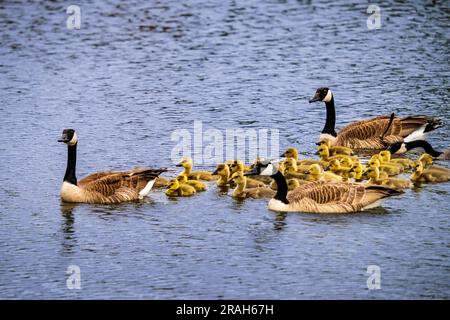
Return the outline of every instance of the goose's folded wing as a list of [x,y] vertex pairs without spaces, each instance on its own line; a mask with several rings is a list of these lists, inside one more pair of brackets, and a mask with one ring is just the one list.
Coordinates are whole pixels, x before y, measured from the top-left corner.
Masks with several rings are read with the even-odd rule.
[[107,176],[119,173],[121,172],[109,171],[104,171],[102,172],[97,172],[89,175],[78,181],[78,186],[83,187],[97,180]]
[[130,177],[127,173],[119,172],[120,173],[115,173],[108,175],[106,175],[87,184],[83,185],[83,189],[89,192],[96,192],[101,194],[104,196],[110,196],[114,194],[116,190],[123,186],[129,187]]
[[351,212],[358,211],[370,204],[386,196],[385,195],[377,192],[366,192],[366,185],[347,183],[326,183],[321,181],[302,186],[296,189],[287,196],[290,203],[294,203],[300,206],[304,206],[311,211],[318,212]]
[[139,198],[139,193],[133,188],[131,188],[124,186],[117,188],[110,194],[106,195],[95,190],[91,190],[85,193],[87,203],[98,203],[103,204],[114,203],[118,203],[136,200],[140,199]]
[[118,188],[127,187],[138,191],[143,189],[149,181],[153,180],[163,172],[168,170],[164,168],[160,169],[154,169],[143,167],[138,167],[125,172],[101,172],[88,176],[78,183],[84,190],[97,192],[102,194],[105,196],[109,196],[115,193]]

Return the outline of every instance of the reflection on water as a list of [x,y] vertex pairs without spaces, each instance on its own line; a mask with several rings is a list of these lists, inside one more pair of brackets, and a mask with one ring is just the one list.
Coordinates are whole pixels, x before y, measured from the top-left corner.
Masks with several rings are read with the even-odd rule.
[[[408,2],[388,1],[381,3],[382,28],[371,32],[367,28],[367,3],[342,1],[163,1],[112,1],[106,2],[78,1],[82,14],[81,30],[66,30],[65,4],[59,2],[27,1],[1,3],[0,17],[0,97],[0,298],[147,298],[154,299],[275,298],[448,298],[450,294],[448,243],[450,239],[447,209],[450,184],[421,185],[383,203],[383,207],[352,215],[287,213],[269,212],[266,199],[232,199],[231,190],[209,183],[209,190],[188,198],[167,198],[162,190],[155,190],[146,201],[116,205],[61,204],[58,194],[66,163],[66,149],[55,142],[62,128],[73,127],[79,132],[78,179],[94,171],[128,169],[139,164],[157,167],[172,166],[171,153],[175,143],[170,137],[176,128],[192,131],[194,120],[224,133],[227,128],[277,129],[280,133],[280,150],[296,145],[303,159],[314,157],[315,142],[326,118],[323,104],[308,104],[308,100],[319,86],[331,86],[335,94],[337,129],[353,120],[381,114],[426,114],[449,119],[449,71],[448,23],[450,16],[445,2]],[[373,263],[381,267],[383,290],[366,290],[366,268]],[[73,264],[81,268],[82,290],[75,292],[66,289],[66,268]],[[428,137],[435,148],[442,151],[450,146],[449,124]],[[166,176],[173,176],[180,168],[174,168]]]
[[61,211],[62,221],[61,230],[63,234],[62,247],[62,254],[69,254],[73,253],[73,249],[76,245],[76,240],[74,224],[75,221],[74,212],[78,204],[73,204],[61,203],[60,207]]

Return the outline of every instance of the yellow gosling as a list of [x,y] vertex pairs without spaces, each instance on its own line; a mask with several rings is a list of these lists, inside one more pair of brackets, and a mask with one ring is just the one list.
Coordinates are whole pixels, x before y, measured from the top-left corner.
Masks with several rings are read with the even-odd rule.
[[[230,176],[237,172],[244,173],[246,168],[245,164],[240,160],[232,160],[230,164]],[[247,188],[264,187],[265,185],[264,181],[259,181],[255,179],[246,177]]]
[[305,159],[299,160],[298,157],[298,151],[296,148],[292,147],[288,148],[287,148],[284,153],[281,154],[281,157],[284,157],[288,159],[294,159],[297,163],[297,165],[301,166],[305,165],[308,166],[312,164],[319,164],[320,162],[320,160],[309,159]]
[[392,163],[393,164],[397,164],[402,166],[404,170],[408,170],[413,168],[414,161],[410,159],[404,158],[400,158],[392,159],[391,156],[391,152],[388,150],[384,150],[379,153],[379,155],[382,161],[382,164],[386,163],[388,164]]
[[213,175],[215,175],[219,176],[219,178],[216,183],[218,187],[223,187],[228,185],[228,181],[230,176],[230,171],[229,166],[225,163],[221,164],[218,164],[215,171],[214,170]]
[[450,171],[450,169],[441,166],[433,165],[433,158],[430,154],[426,153],[425,153],[420,156],[419,161],[421,161],[424,168],[424,169],[436,171],[440,171],[445,173],[449,173]]
[[408,180],[397,178],[391,178],[391,177],[384,179],[380,179],[379,175],[380,171],[378,167],[369,167],[367,173],[369,178],[368,183],[369,184],[381,185],[384,186],[392,188],[398,190],[400,190],[411,187],[411,182]]
[[352,155],[354,154],[352,149],[347,147],[341,146],[332,146],[331,140],[326,138],[317,143],[318,146],[324,145],[328,147],[330,155],[332,156],[337,155]]
[[381,172],[384,172],[390,176],[394,176],[399,174],[403,171],[397,166],[394,166],[386,164],[381,164],[378,154],[372,156],[368,163],[368,167],[378,167]]
[[317,181],[340,182],[342,182],[342,177],[333,173],[329,172],[324,172],[322,168],[322,167],[317,164],[312,164],[314,165],[311,165],[308,171],[308,175],[306,178],[307,181],[312,181],[310,182]]
[[237,187],[233,191],[232,196],[239,198],[272,198],[276,193],[275,191],[267,187],[261,187],[247,188],[247,177],[244,176],[243,173],[238,171],[233,174],[232,175],[229,181],[235,183]]
[[357,182],[360,182],[364,180],[363,173],[364,175],[364,167],[361,163],[357,162],[353,164],[351,170],[349,171],[350,177],[354,179],[356,183]]
[[183,167],[184,169],[183,174],[186,174],[189,180],[203,180],[210,181],[215,180],[215,179],[211,172],[205,171],[192,171],[193,166],[193,162],[192,158],[188,157],[184,157],[179,164],[176,165],[179,167]]
[[415,183],[419,183],[423,182],[427,183],[431,183],[446,182],[450,180],[450,172],[446,172],[437,170],[433,170],[432,168],[425,169],[422,162],[418,159],[414,164],[414,173],[410,177],[411,181]]
[[168,191],[167,189],[166,194],[167,196],[176,197],[185,197],[194,195],[197,191],[192,186],[185,184],[180,184],[178,180],[176,179],[171,179],[168,184]]
[[337,154],[338,155],[331,156],[330,153],[329,148],[325,145],[319,145],[317,149],[317,153],[319,156],[321,161],[326,162],[328,162],[335,159],[339,160],[343,158],[344,157],[349,157],[353,161],[357,161],[359,157],[355,156],[349,156]]
[[186,174],[179,174],[176,179],[178,180],[180,184],[186,184],[192,186],[197,191],[203,191],[207,190],[207,185],[204,183],[200,181],[194,180],[188,180]]
[[335,159],[330,161],[329,168],[327,169],[333,173],[342,177],[342,181],[344,182],[348,182],[349,178],[349,173],[351,169],[351,164],[352,164],[351,160],[347,159],[346,163],[350,166],[346,167],[341,166],[341,161]]

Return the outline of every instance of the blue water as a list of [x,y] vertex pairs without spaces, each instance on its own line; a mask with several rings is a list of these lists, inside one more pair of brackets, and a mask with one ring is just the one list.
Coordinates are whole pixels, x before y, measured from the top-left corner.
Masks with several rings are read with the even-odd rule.
[[[92,172],[110,169],[128,169],[136,165],[174,166],[170,155],[176,143],[170,139],[175,129],[193,130],[194,121],[202,121],[204,127],[224,131],[228,128],[277,129],[280,134],[280,149],[296,145],[305,157],[313,157],[315,142],[326,118],[324,105],[307,103],[318,86],[330,86],[335,94],[338,128],[353,120],[394,112],[400,115],[423,114],[442,117],[448,123],[428,137],[437,150],[450,147],[449,69],[449,9],[447,1],[377,1],[381,9],[381,29],[367,30],[367,1],[212,1],[75,1],[81,7],[81,30],[67,30],[66,1],[0,2],[0,299],[47,298],[225,299],[406,298],[450,298],[450,223],[448,207],[450,184],[429,185],[384,202],[383,208],[350,215],[280,214],[267,210],[267,199],[237,201],[211,184],[208,191],[188,199],[169,200],[162,191],[153,191],[148,199],[140,203],[104,206],[61,204],[59,194],[67,158],[66,148],[56,142],[63,128],[74,127],[79,135],[77,178]],[[381,290],[368,290],[366,270],[370,264],[381,267]],[[78,265],[81,271],[81,289],[69,290],[66,284],[68,265]]]

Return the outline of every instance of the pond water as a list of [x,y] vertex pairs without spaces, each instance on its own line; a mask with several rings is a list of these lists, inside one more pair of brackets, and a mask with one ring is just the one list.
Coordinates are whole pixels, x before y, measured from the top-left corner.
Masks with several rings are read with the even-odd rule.
[[[18,298],[233,299],[450,298],[449,184],[429,185],[386,201],[381,208],[350,215],[282,214],[267,210],[267,199],[237,201],[211,184],[209,190],[192,198],[172,200],[156,189],[144,202],[115,205],[62,204],[58,195],[66,165],[67,149],[57,142],[63,128],[74,127],[79,135],[77,174],[79,179],[91,172],[144,165],[173,167],[171,153],[176,143],[170,138],[175,129],[193,130],[194,121],[201,121],[204,127],[224,131],[228,128],[279,129],[280,150],[293,145],[299,148],[303,157],[313,157],[315,142],[326,118],[323,103],[308,104],[317,87],[330,86],[335,94],[338,127],[357,119],[394,112],[400,115],[425,114],[449,120],[449,5],[444,1],[378,1],[381,11],[381,29],[367,29],[367,1],[255,1],[78,1],[74,1],[81,9],[81,29],[68,30],[65,1],[1,1],[0,15],[0,298]],[[429,135],[429,140],[439,151],[450,146],[449,124]],[[381,290],[367,290],[368,265],[381,267]],[[77,265],[81,272],[81,289],[69,290],[66,285],[68,266]]]

